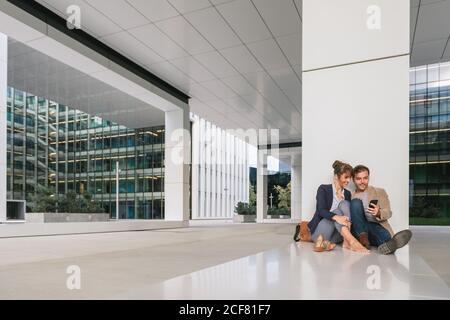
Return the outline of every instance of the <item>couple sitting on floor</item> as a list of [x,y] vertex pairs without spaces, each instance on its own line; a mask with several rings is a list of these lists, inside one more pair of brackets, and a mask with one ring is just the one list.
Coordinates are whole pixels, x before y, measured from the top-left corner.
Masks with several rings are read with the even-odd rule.
[[[339,243],[343,242],[343,247],[356,252],[368,253],[371,245],[377,247],[380,254],[391,254],[408,243],[412,235],[411,230],[404,230],[394,234],[387,220],[392,216],[388,195],[384,189],[369,186],[369,168],[360,164],[353,169],[349,164],[338,161],[333,162],[334,176],[333,184],[321,185],[318,189],[316,198],[317,202],[315,214],[309,223],[303,222],[296,226],[294,241],[315,241],[314,250],[319,252],[332,250]],[[348,185],[352,177],[356,188],[353,193],[345,189]]]

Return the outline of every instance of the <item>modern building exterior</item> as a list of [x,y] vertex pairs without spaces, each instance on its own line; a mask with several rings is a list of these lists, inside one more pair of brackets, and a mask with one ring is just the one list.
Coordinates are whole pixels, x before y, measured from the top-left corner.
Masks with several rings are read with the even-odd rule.
[[[56,196],[62,196],[71,190],[79,194],[89,192],[93,197],[113,219],[116,214],[116,164],[119,163],[119,219],[164,219],[164,126],[135,129],[130,129],[118,124],[67,106],[13,88],[8,86],[7,98],[8,134],[8,174],[7,178],[8,200],[29,200],[39,186],[46,187],[53,191]],[[192,178],[195,182],[192,198],[192,219],[217,219],[232,218],[236,202],[248,202],[249,175],[248,154],[248,144],[198,116],[192,115],[193,145]]]
[[[46,114],[36,114],[36,139],[45,137],[51,141],[45,152],[37,143],[35,155],[34,180],[54,187],[57,192],[88,189],[103,200],[113,187],[107,185],[114,166],[104,156],[121,159],[124,177],[122,184],[124,217],[139,217],[139,197],[129,203],[126,195],[139,192],[138,158],[128,161],[129,151],[136,147],[128,138],[139,140],[136,134],[141,130],[155,113],[163,119],[157,125],[165,129],[164,143],[152,144],[151,154],[161,152],[165,165],[152,166],[153,193],[164,193],[164,219],[184,224],[191,218],[190,203],[206,192],[199,205],[208,210],[220,195],[217,191],[202,189],[197,183],[208,185],[209,177],[202,178],[201,164],[191,171],[191,141],[189,116],[191,112],[224,129],[278,130],[280,145],[272,149],[265,136],[254,143],[258,150],[257,189],[258,222],[264,222],[268,200],[266,154],[260,150],[284,149],[293,170],[292,200],[297,206],[292,212],[292,220],[309,220],[314,212],[316,187],[332,180],[331,162],[338,159],[354,164],[364,163],[373,170],[372,183],[388,190],[395,216],[391,219],[394,229],[407,228],[410,187],[418,192],[424,187],[409,179],[410,159],[409,85],[408,70],[419,62],[432,59],[419,53],[433,40],[448,39],[448,34],[424,31],[421,12],[434,9],[437,14],[444,1],[425,3],[406,0],[391,1],[345,0],[345,5],[337,5],[334,0],[273,1],[269,0],[207,1],[198,6],[194,2],[165,0],[153,1],[119,1],[113,4],[103,1],[81,1],[73,6],[65,1],[49,0],[26,1],[8,0],[0,2],[1,62],[0,90],[5,91],[8,85],[84,112],[66,116],[67,121],[80,119],[80,127],[63,141],[59,137],[59,130],[39,125],[39,116],[52,118],[54,108],[59,122],[59,107],[50,103]],[[46,57],[33,64],[8,53],[8,41],[21,43]],[[117,104],[114,109],[98,100],[119,101],[117,94],[137,102],[134,108]],[[9,181],[9,191],[23,196],[27,189],[26,181]],[[68,155],[61,162],[59,144],[64,145],[65,152],[79,152],[80,162]],[[92,119],[87,114],[102,115],[102,128],[91,128]],[[0,159],[0,172],[7,176],[6,147]],[[111,130],[119,134],[118,152],[104,140],[115,138]],[[68,67],[86,81],[67,81],[71,74],[63,71]],[[6,96],[0,96],[0,104],[4,105],[5,122],[0,122],[0,129],[6,132]],[[86,85],[92,81],[100,82],[108,89],[96,91]],[[48,71],[49,82],[36,80],[42,69]],[[0,183],[0,196],[7,198],[7,181]],[[436,59],[440,61],[447,56],[447,46],[443,45]],[[72,103],[47,95],[45,91],[54,93],[77,103]],[[89,174],[84,178],[77,167],[85,166]],[[68,13],[70,9],[79,9],[80,17]],[[85,139],[102,140],[102,149],[91,141]],[[16,164],[26,172],[26,160]],[[10,164],[15,170],[13,149]],[[57,61],[63,67],[51,69],[57,65],[49,60]],[[60,171],[72,176],[62,179]],[[414,163],[422,161],[416,153]],[[339,141],[349,142],[344,148]],[[212,169],[212,177],[220,174]],[[376,152],[366,152],[376,146]],[[200,174],[194,178],[197,168]]]
[[450,63],[440,63],[411,68],[410,73],[410,215],[422,217],[450,217]]
[[54,191],[55,195],[63,195],[69,191],[74,191],[78,194],[82,194],[86,191],[93,195],[94,201],[100,202],[105,211],[114,218],[116,214],[116,164],[119,163],[119,219],[164,219],[164,126],[136,129],[130,129],[70,107],[8,87],[7,100],[7,128],[8,132],[7,177],[8,200],[28,200],[39,186],[47,187]]

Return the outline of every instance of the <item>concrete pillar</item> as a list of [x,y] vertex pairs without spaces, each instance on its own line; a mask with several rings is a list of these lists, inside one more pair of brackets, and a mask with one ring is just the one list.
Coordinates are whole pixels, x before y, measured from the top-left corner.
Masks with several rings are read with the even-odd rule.
[[332,182],[332,162],[337,159],[348,162],[353,165],[366,164],[371,170],[371,185],[385,188],[390,198],[393,215],[389,222],[397,230],[408,227],[409,125],[409,43],[410,0],[303,0],[303,48],[302,163],[303,176],[302,187],[302,219],[309,219],[315,211],[315,196],[318,185]]
[[293,155],[291,158],[291,219],[300,221],[302,217],[301,214],[301,176],[302,172],[301,167],[301,155]]
[[257,222],[263,222],[263,220],[267,218],[267,193],[268,189],[267,172],[267,150],[258,150],[257,173]]
[[190,131],[189,108],[187,104],[184,109],[166,112],[165,115],[165,175],[164,188],[165,196],[165,220],[174,221],[189,221],[189,175],[190,153]]
[[8,40],[6,35],[0,33],[0,223],[6,221],[7,217],[7,96],[7,68]]

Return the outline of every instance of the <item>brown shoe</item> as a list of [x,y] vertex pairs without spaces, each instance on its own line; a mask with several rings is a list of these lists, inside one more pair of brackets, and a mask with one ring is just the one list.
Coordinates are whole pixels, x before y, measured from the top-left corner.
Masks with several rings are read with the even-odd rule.
[[300,224],[300,241],[308,242],[312,242],[311,235],[308,225],[308,222],[306,221],[302,221]]
[[370,244],[367,233],[361,233],[358,238],[358,240],[362,245],[368,249],[370,249]]

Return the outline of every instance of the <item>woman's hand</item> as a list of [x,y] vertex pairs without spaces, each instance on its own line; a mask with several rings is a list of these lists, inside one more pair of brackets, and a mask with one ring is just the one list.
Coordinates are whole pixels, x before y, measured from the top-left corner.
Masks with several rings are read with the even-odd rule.
[[347,216],[334,215],[332,219],[341,225],[346,226],[350,228],[350,222]]

